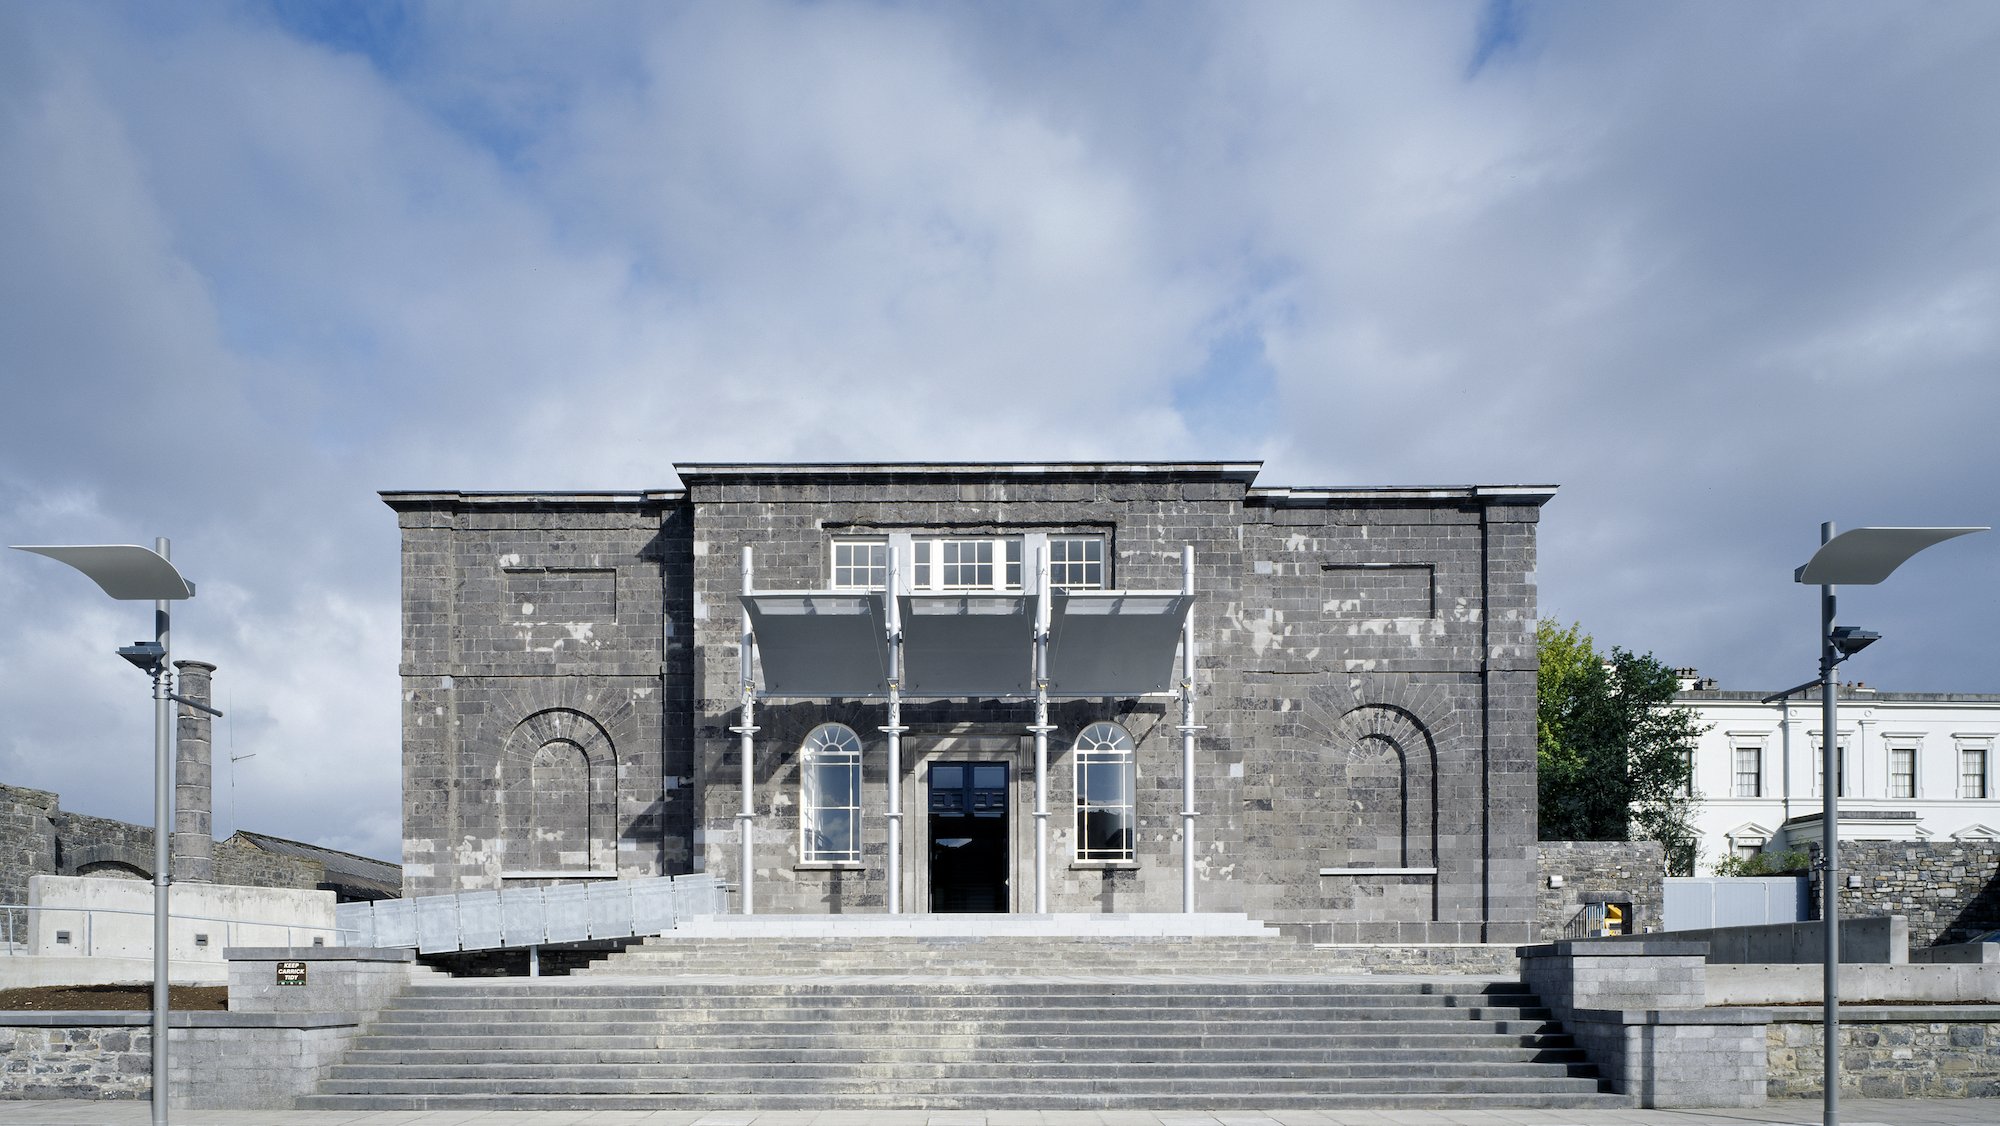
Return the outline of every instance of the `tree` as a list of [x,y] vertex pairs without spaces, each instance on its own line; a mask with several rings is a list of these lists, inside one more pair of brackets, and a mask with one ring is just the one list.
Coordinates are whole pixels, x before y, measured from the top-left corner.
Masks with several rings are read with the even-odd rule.
[[1691,753],[1701,729],[1690,712],[1671,705],[1678,684],[1675,672],[1652,657],[1614,647],[1607,659],[1577,623],[1564,628],[1544,620],[1539,624],[1538,743],[1539,836],[1545,840],[1655,840],[1664,845],[1670,874],[1692,874],[1699,838],[1691,823],[1695,801],[1690,786]]

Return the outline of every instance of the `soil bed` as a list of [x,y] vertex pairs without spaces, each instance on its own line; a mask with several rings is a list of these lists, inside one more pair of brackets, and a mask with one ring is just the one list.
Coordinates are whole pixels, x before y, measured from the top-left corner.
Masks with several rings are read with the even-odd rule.
[[[0,990],[0,1010],[67,1011],[142,1011],[152,1009],[152,988],[150,984],[120,985],[56,986]],[[227,986],[174,986],[170,987],[169,1006],[171,1011],[227,1011]]]

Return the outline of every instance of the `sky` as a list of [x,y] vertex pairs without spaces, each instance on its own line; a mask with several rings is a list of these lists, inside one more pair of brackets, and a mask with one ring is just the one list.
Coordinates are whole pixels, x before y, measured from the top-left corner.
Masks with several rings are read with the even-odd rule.
[[[378,489],[669,489],[675,461],[1262,460],[1262,485],[1558,484],[1539,538],[1541,613],[1739,689],[1777,690],[1815,675],[1818,598],[1790,577],[1819,544],[1819,526],[2000,524],[2000,4],[1014,2],[1010,3],[0,3],[0,543],[148,543],[163,535],[199,594],[175,609],[175,656],[216,663],[216,822],[395,859],[399,855],[398,532]],[[112,651],[151,632],[150,616],[46,558],[0,551],[0,781],[60,792],[65,810],[151,822],[151,710],[146,681]],[[1887,690],[2000,693],[2000,532],[1934,547],[1879,586],[1844,590],[1840,619],[1886,635],[1844,672]]]

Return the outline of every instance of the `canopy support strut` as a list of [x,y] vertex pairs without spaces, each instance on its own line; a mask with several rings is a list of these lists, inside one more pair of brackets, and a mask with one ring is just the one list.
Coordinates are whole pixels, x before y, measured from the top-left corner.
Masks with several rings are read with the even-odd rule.
[[[754,639],[750,617],[744,614],[740,645],[740,673],[741,705],[740,724],[732,729],[739,737],[741,804],[737,817],[739,829],[739,880],[740,912],[745,915],[754,914],[754,851],[753,832],[754,810],[754,774],[753,763],[754,735],[758,729],[754,723],[754,685],[753,681]],[[752,593],[752,547],[745,545],[741,563],[742,592],[746,595]]]
[[908,729],[901,723],[901,625],[896,594],[901,589],[898,551],[891,545],[889,552],[889,596],[886,600],[888,654],[888,723],[880,729],[887,735],[887,800],[886,815],[887,837],[887,913],[894,915],[902,912],[901,879],[902,827],[901,790],[901,735]]
[[[1201,728],[1195,721],[1195,693],[1196,659],[1193,611],[1191,606],[1183,623],[1182,640],[1183,667],[1181,681],[1182,721],[1179,726],[1182,743],[1182,912],[1195,913],[1195,820],[1198,815],[1195,805],[1195,754],[1196,734]],[[1194,548],[1189,544],[1183,548],[1183,593],[1192,596],[1194,592]]]

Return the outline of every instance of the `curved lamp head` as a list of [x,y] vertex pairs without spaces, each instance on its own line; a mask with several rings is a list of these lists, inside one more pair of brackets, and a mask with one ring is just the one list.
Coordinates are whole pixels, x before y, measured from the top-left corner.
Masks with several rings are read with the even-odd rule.
[[1807,563],[1795,571],[1795,582],[1814,585],[1870,585],[1879,583],[1910,557],[1924,549],[1949,539],[1990,529],[1983,527],[1864,527],[1839,534],[1821,546]]
[[42,555],[64,562],[92,579],[113,599],[150,601],[187,599],[194,596],[195,585],[183,577],[170,561],[152,549],[135,545],[79,545],[25,546],[15,545],[14,549]]

